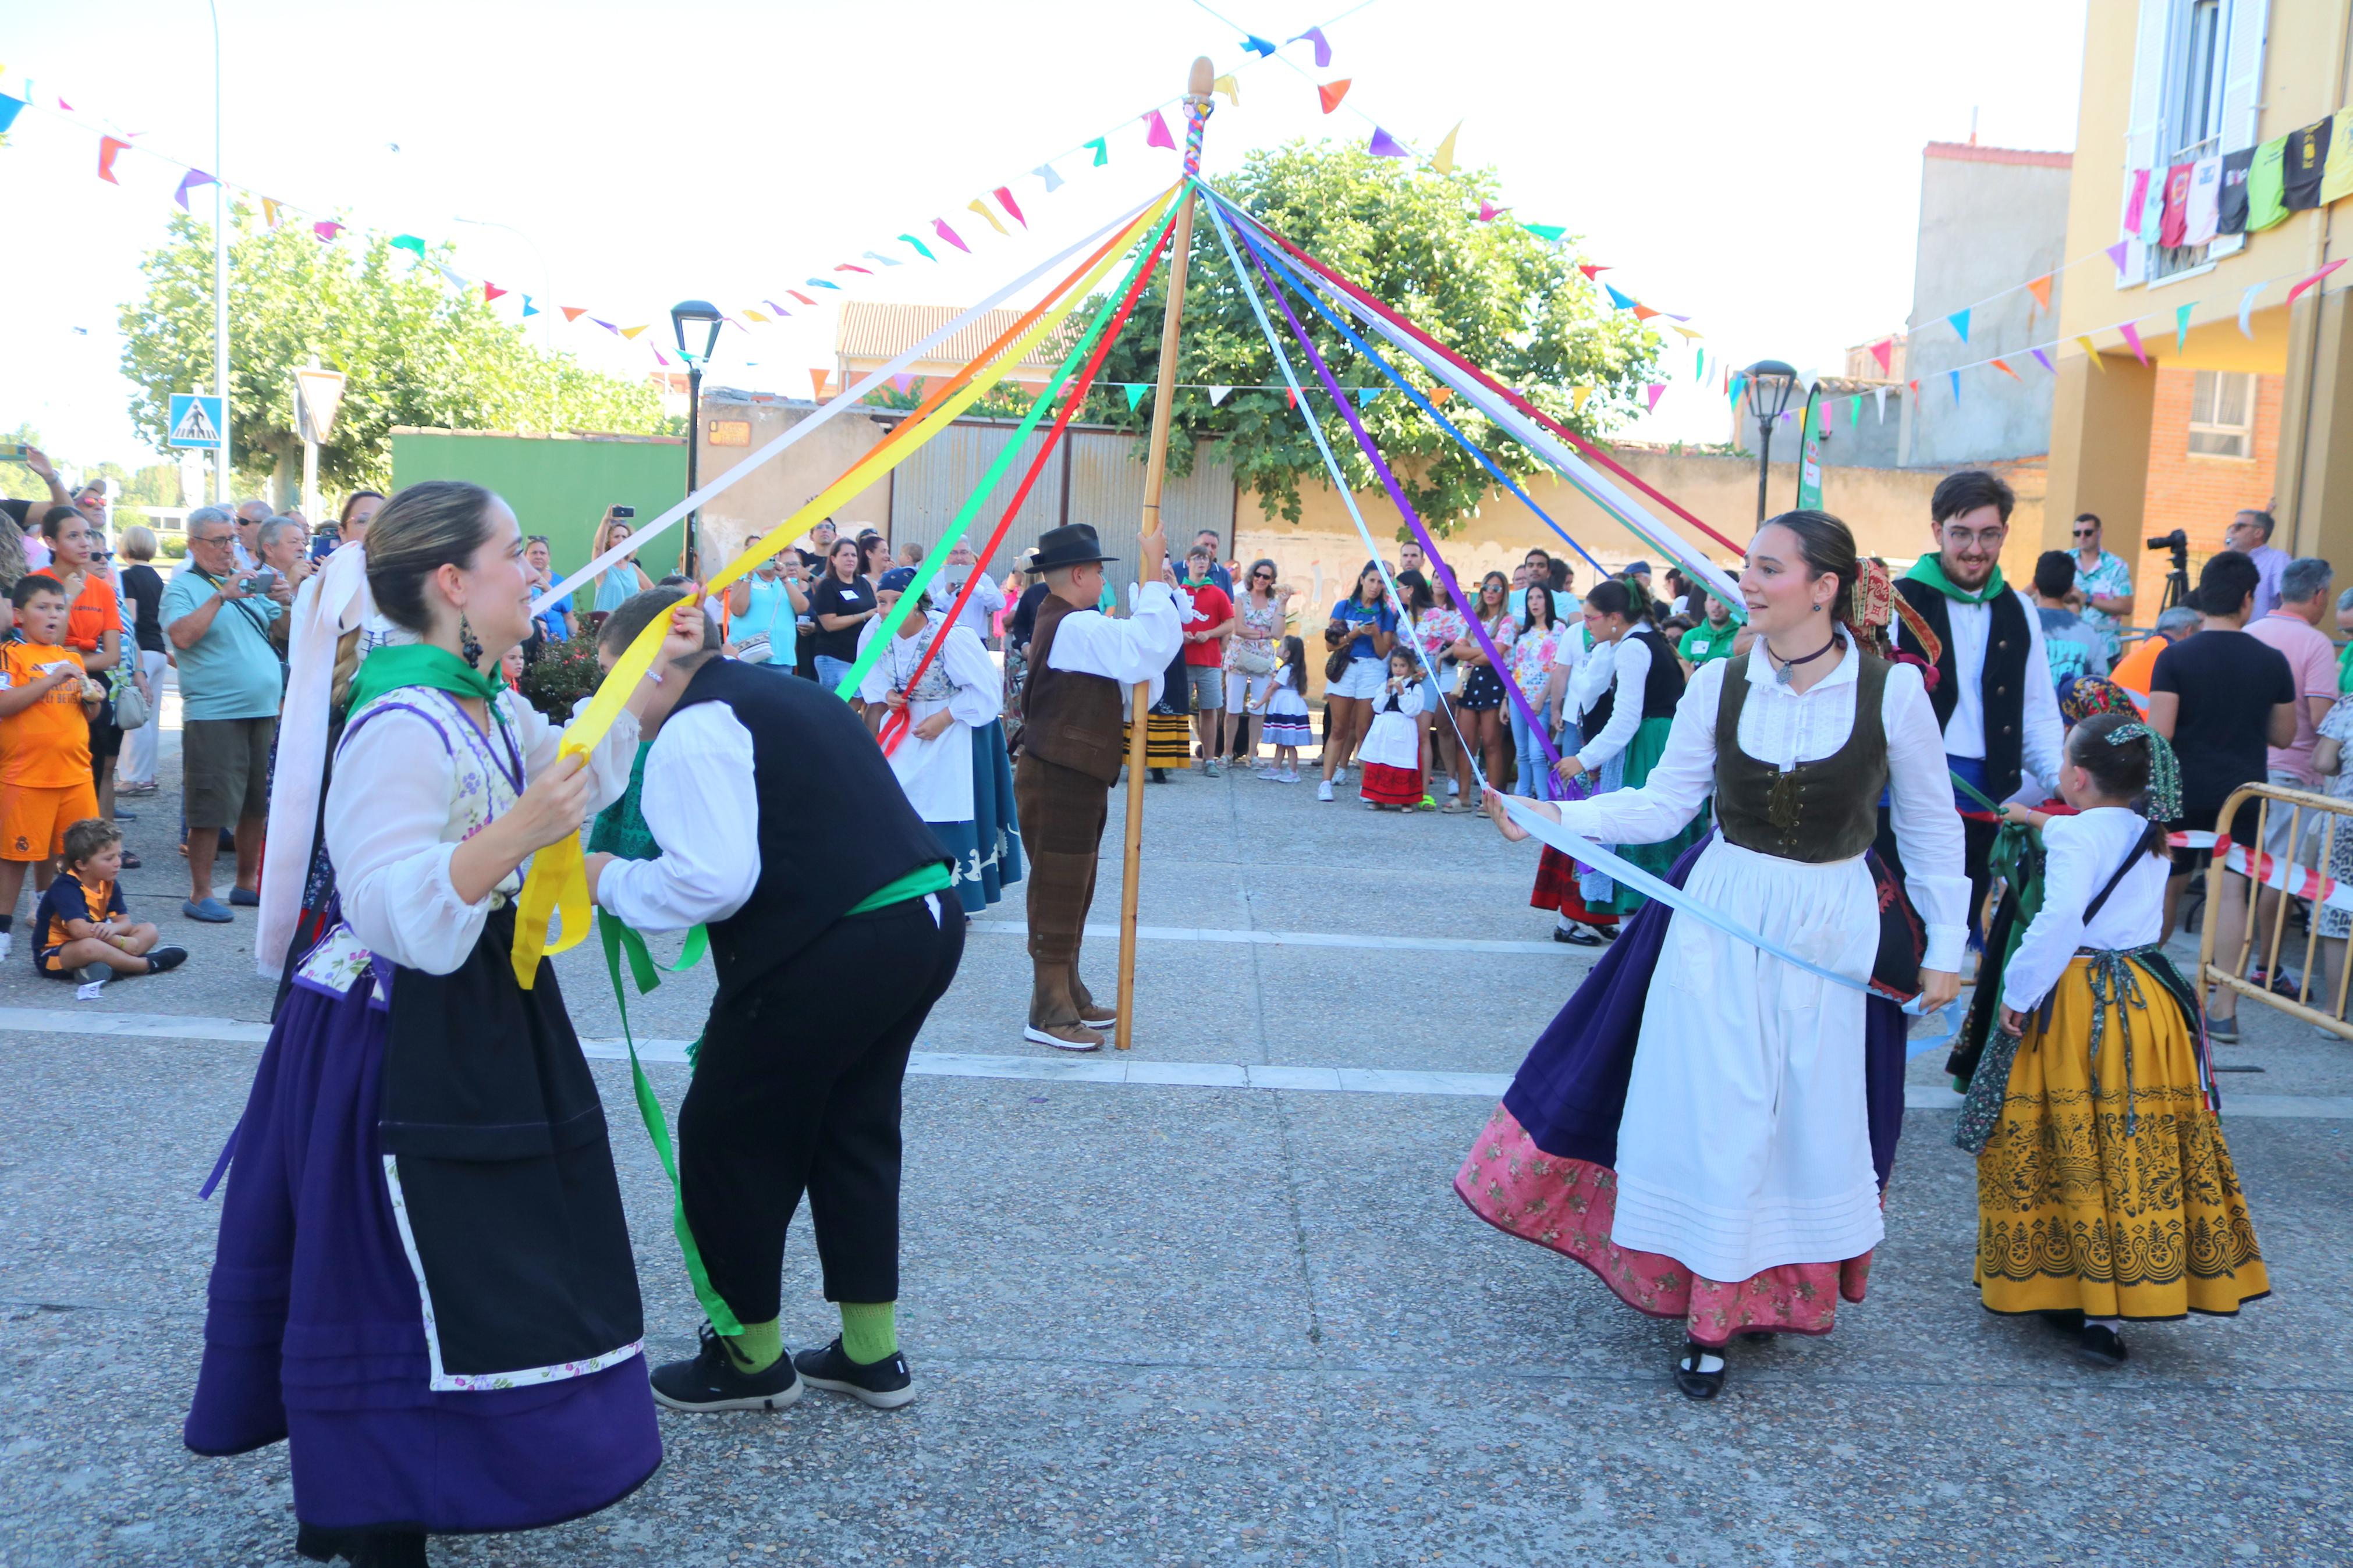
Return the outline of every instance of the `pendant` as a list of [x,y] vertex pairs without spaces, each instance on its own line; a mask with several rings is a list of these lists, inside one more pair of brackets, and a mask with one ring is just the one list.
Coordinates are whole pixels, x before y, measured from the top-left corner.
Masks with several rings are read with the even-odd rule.
[[1785,689],[1793,683],[1793,665],[1782,664],[1775,670],[1775,680]]

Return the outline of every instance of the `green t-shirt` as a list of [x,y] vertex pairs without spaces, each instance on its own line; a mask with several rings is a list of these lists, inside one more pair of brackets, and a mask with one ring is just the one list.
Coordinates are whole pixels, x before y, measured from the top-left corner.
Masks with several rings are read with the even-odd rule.
[[1732,655],[1740,626],[1728,619],[1721,628],[1704,621],[1683,635],[1678,650],[1681,657],[1696,667],[1711,659],[1727,658]]
[[2279,223],[2287,216],[2284,187],[2285,135],[2258,145],[2251,166],[2248,180],[2248,211],[2246,232],[2253,233]]

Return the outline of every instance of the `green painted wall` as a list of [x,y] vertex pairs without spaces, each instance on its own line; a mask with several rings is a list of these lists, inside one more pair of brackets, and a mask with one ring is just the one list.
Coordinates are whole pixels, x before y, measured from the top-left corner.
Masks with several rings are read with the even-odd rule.
[[[596,525],[609,504],[634,505],[640,523],[649,522],[684,496],[686,449],[682,439],[637,438],[585,439],[468,432],[422,431],[393,434],[394,489],[429,479],[462,479],[483,485],[500,494],[513,510],[525,534],[545,534],[550,541],[554,568],[559,578],[586,563]],[[639,554],[640,566],[656,578],[677,569],[683,525],[674,525]]]

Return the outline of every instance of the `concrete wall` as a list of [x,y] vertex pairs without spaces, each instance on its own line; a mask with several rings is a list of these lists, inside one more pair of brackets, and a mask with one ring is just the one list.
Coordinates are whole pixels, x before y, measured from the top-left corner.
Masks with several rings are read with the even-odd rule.
[[[1821,450],[1825,468],[1897,468],[1899,461],[1905,405],[1910,395],[1900,384],[1888,386],[1883,409],[1874,389],[1886,384],[1825,376],[1820,379],[1828,412]],[[1799,423],[1804,402],[1804,388],[1793,391],[1788,417],[1775,424],[1772,449],[1777,458],[1794,460],[1799,443]],[[1748,411],[1745,395],[1742,405],[1733,415],[1735,444],[1753,457],[1763,450],[1757,422]],[[1859,424],[1850,418],[1852,395],[1862,395]]]
[[[1932,144],[1924,157],[1908,372],[1922,392],[1906,405],[1900,461],[1904,466],[1975,463],[2046,451],[2051,426],[2052,383],[2028,352],[2052,336],[2052,319],[2018,283],[2060,268],[2065,261],[2071,172],[2065,167],[2000,160],[2005,150]],[[1947,371],[1985,361],[1990,355],[2015,356],[2020,381],[1986,368],[1962,371],[1957,401]],[[1969,338],[1961,342],[1943,318],[1963,309],[1972,309]],[[2053,281],[2053,305],[2060,305],[2063,277]],[[2002,289],[2013,290],[1986,303],[1976,303]]]
[[[881,438],[886,425],[863,412],[853,410],[836,415],[828,424],[742,480],[703,510],[702,523],[705,571],[712,570],[733,559],[753,539],[777,526],[839,478]],[[817,413],[816,404],[705,386],[699,431],[701,476],[705,483],[747,459],[768,441]],[[890,524],[891,481],[888,475],[836,507],[832,513],[842,534],[851,534],[867,526],[887,533]],[[724,427],[748,424],[744,445],[712,445],[712,436],[737,434]]]

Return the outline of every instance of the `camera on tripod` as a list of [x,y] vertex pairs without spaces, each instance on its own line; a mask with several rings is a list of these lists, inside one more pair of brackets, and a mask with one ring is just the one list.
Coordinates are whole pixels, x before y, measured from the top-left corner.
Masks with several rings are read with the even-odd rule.
[[2160,602],[2160,609],[2168,609],[2188,600],[2189,591],[2187,566],[2189,542],[2185,531],[2178,528],[2164,536],[2147,539],[2144,543],[2149,551],[2170,550],[2172,560]]

